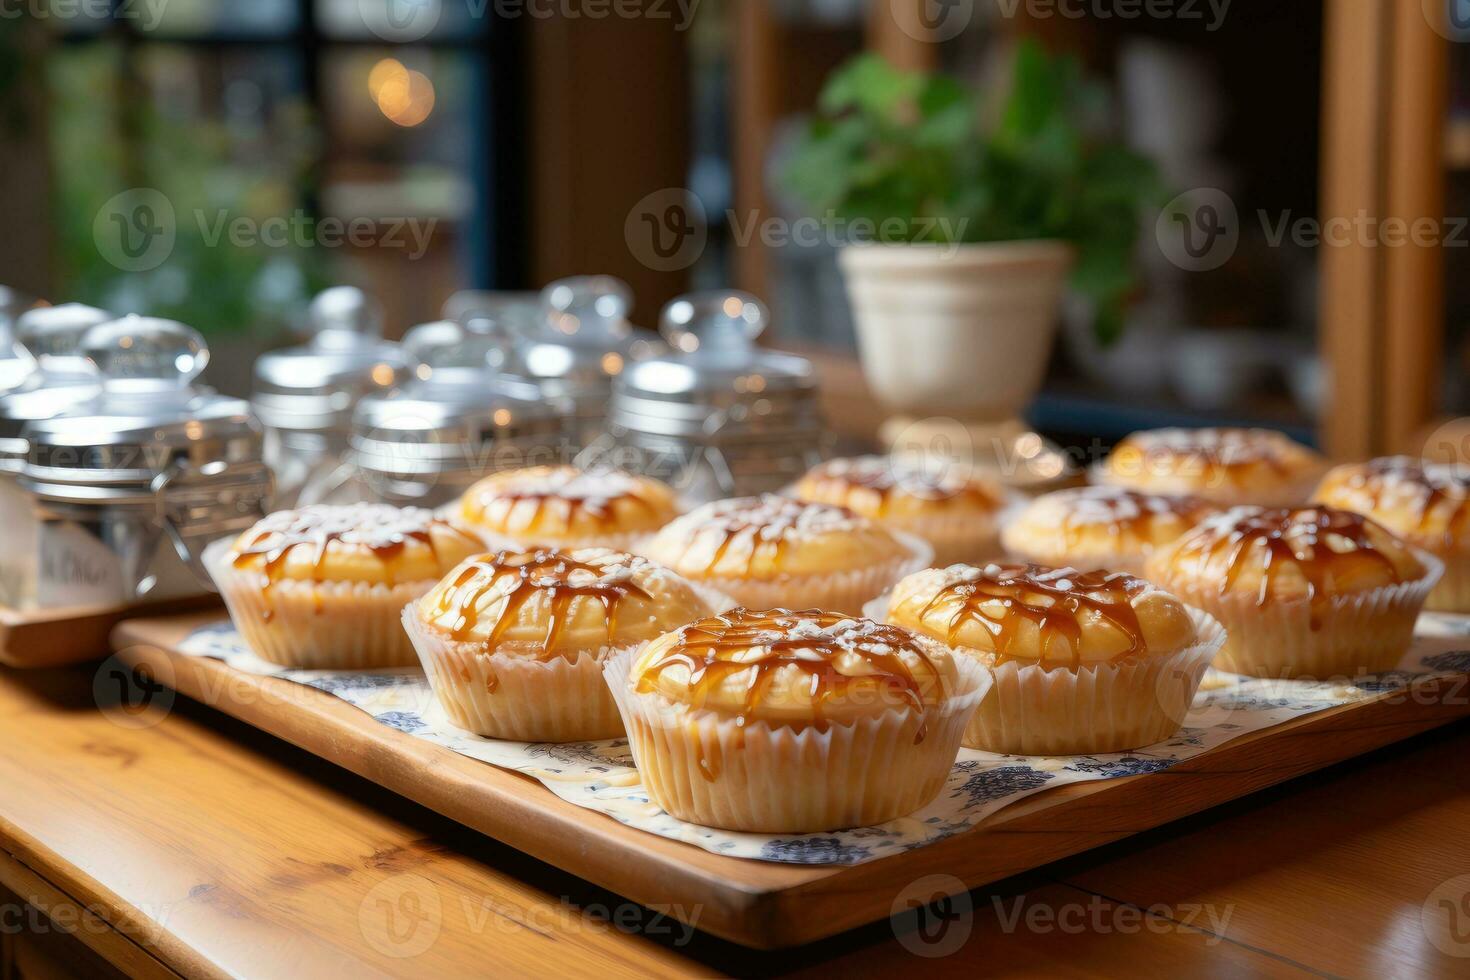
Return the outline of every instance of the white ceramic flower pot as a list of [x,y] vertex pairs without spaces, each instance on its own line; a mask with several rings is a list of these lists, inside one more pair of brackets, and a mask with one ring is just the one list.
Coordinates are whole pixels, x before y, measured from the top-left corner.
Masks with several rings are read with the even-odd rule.
[[844,247],[839,256],[851,302],[864,372],[875,394],[890,408],[912,415],[949,415],[965,421],[1003,421],[1017,418],[1040,387],[1053,342],[1073,253],[1066,243],[1055,241],[1021,241],[950,246],[922,244],[866,244]]

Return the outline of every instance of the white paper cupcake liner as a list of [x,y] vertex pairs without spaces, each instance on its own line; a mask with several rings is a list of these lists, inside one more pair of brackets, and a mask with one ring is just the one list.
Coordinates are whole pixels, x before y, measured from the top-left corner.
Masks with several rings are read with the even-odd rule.
[[417,615],[417,603],[410,603],[400,610],[402,628],[418,655],[435,696],[454,725],[481,736],[514,741],[567,742],[617,738],[623,734],[623,721],[602,676],[603,661],[617,653],[635,653],[646,644],[577,651],[545,658],[487,652],[483,643],[451,641],[430,629]]
[[269,584],[262,572],[235,570],[229,557],[233,539],[211,542],[202,558],[242,638],[256,655],[273,663],[301,669],[366,669],[413,666],[418,660],[400,624],[399,613],[403,606],[427,593],[437,583],[434,579],[390,585],[355,582],[308,582],[283,579]]
[[1430,551],[1444,564],[1443,574],[1426,599],[1424,609],[1428,611],[1458,613],[1470,613],[1470,553]]
[[716,576],[698,579],[701,584],[733,599],[738,605],[755,610],[779,608],[798,609],[815,609],[856,614],[869,601],[890,588],[903,577],[931,566],[934,551],[922,538],[894,530],[893,534],[909,552],[908,558],[876,564],[867,568],[814,575],[789,575],[768,581]]
[[986,516],[972,515],[934,515],[911,517],[898,521],[886,522],[888,526],[926,541],[932,549],[931,563],[940,567],[958,563],[974,563],[983,564],[1002,555],[1000,540],[1000,522],[997,515]]
[[[957,693],[924,720],[912,710],[893,708],[876,717],[848,724],[800,730],[759,722],[741,725],[734,719],[680,705],[656,693],[637,693],[629,685],[633,653],[611,657],[603,673],[622,716],[637,769],[652,801],[679,820],[744,832],[804,833],[878,824],[920,809],[937,795],[955,762],[966,723],[991,684],[985,670],[972,661],[957,657]],[[922,722],[927,728],[916,743]]]
[[1215,663],[1220,670],[1260,677],[1334,679],[1395,669],[1412,639],[1414,626],[1425,601],[1443,571],[1443,562],[1426,552],[1414,551],[1428,571],[1421,579],[1349,595],[1335,596],[1316,610],[1307,598],[1258,603],[1256,593],[1220,593],[1216,587],[1200,583],[1169,580],[1159,583],[1187,603],[1210,613],[1223,624],[1229,636]]
[[[963,741],[966,747],[1005,754],[1054,756],[1123,751],[1163,742],[1179,730],[1205,672],[1226,640],[1226,631],[1212,615],[1192,607],[1187,610],[1196,627],[1196,643],[1168,657],[1148,657],[1116,665],[1096,664],[1077,669],[1023,665],[1011,660],[990,668],[993,686],[967,727]],[[864,616],[887,623],[889,598],[885,595],[865,606]],[[971,658],[984,657],[959,648],[956,655]]]

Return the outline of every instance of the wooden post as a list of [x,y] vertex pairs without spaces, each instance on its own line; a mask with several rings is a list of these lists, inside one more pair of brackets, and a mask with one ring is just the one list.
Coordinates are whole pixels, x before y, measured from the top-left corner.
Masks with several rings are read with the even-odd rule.
[[[773,130],[781,112],[780,34],[767,0],[737,0],[730,15],[734,17],[732,59],[733,75],[732,114],[733,200],[737,218],[742,223],[757,221],[768,212],[765,188],[765,167]],[[745,245],[734,248],[734,276],[738,287],[768,299],[769,271],[767,251],[756,235]]]
[[939,47],[935,39],[915,35],[927,21],[921,16],[924,5],[931,0],[871,0],[867,34],[867,49],[880,54],[894,66],[902,69],[931,71],[939,67]]
[[1322,429],[1324,446],[1334,456],[1359,458],[1386,452],[1419,451],[1412,439],[1436,413],[1442,357],[1444,154],[1448,42],[1434,29],[1420,0],[1327,0],[1323,95],[1321,219],[1347,222],[1346,244],[1324,243],[1320,251],[1320,341],[1328,370],[1330,394]]
[[[1422,447],[1412,444],[1414,435],[1439,412],[1445,295],[1443,236],[1451,230],[1444,223],[1445,184],[1444,139],[1448,90],[1448,42],[1430,26],[1419,0],[1399,0],[1394,9],[1392,54],[1386,127],[1386,215],[1411,231],[1407,241],[1384,248],[1386,297],[1383,345],[1384,392],[1381,451],[1419,453]],[[1416,236],[1416,223],[1428,237]]]
[[[1388,57],[1387,33],[1390,0],[1327,0],[1324,13],[1324,40],[1320,215],[1324,225],[1334,218],[1352,219],[1361,209],[1377,215],[1383,187],[1382,135]],[[1322,423],[1322,444],[1329,454],[1344,458],[1369,456],[1380,442],[1381,394],[1377,339],[1384,304],[1381,250],[1356,244],[1320,248],[1319,340],[1330,385]]]

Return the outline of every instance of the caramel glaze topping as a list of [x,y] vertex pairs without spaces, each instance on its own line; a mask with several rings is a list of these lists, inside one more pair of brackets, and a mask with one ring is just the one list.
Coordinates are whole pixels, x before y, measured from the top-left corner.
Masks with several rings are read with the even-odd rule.
[[[1127,647],[1109,659],[1114,664],[1147,651],[1140,622],[1131,601],[1151,587],[1146,581],[1125,573],[1100,571],[1082,573],[1072,569],[1054,569],[1032,564],[991,564],[940,590],[919,614],[922,620],[933,614],[948,617],[949,641],[952,646],[965,622],[977,622],[993,636],[995,653],[1002,657],[1019,655],[1023,623],[1033,624],[1039,638],[1037,661],[1044,665],[1066,665],[1078,670],[1082,663],[1082,618],[1092,613],[1127,639]],[[1052,655],[1059,646],[1068,653],[1064,659]]]
[[493,590],[505,603],[486,641],[492,649],[517,620],[517,613],[537,594],[549,595],[551,610],[543,643],[547,650],[555,649],[573,602],[580,597],[600,602],[605,610],[608,642],[616,635],[620,601],[633,594],[648,600],[652,596],[634,582],[626,566],[590,564],[558,551],[548,549],[522,552],[500,552],[481,556],[464,563],[450,586],[440,590],[431,615],[435,620],[450,619],[449,636],[459,642],[469,637],[479,623],[479,600]]
[[[1285,568],[1297,568],[1305,580],[1309,599],[1315,604],[1328,598],[1323,587],[1330,579],[1348,576],[1360,568],[1386,569],[1395,580],[1401,578],[1392,558],[1379,549],[1372,533],[1375,529],[1382,539],[1393,539],[1389,533],[1362,515],[1334,508],[1318,507],[1298,509],[1240,509],[1205,523],[1181,541],[1175,561],[1204,564],[1223,558],[1224,574],[1218,587],[1222,594],[1232,590],[1244,572],[1256,561],[1260,576],[1257,605],[1266,606],[1272,594],[1271,585]],[[1352,549],[1342,550],[1342,542],[1351,543]],[[1328,543],[1337,538],[1337,548]]]
[[1401,502],[1410,507],[1413,530],[1426,531],[1431,525],[1431,516],[1436,507],[1452,502],[1455,509],[1444,523],[1444,542],[1449,545],[1461,540],[1470,524],[1470,473],[1463,468],[1445,464],[1426,464],[1421,460],[1401,456],[1375,459],[1355,470],[1343,484],[1352,492],[1355,506],[1362,500],[1370,511]]
[[[661,672],[678,664],[687,674],[692,707],[701,708],[711,692],[732,675],[748,672],[742,708],[735,721],[742,727],[759,706],[782,668],[803,674],[800,684],[809,694],[816,724],[823,724],[822,703],[848,695],[859,685],[897,696],[921,713],[926,710],[921,685],[903,654],[910,654],[927,667],[930,674],[943,685],[944,672],[914,635],[903,628],[816,610],[794,611],[782,609],[755,611],[740,608],[690,624],[677,631],[675,641],[644,665],[636,684],[638,692],[652,691]],[[854,676],[837,671],[832,660],[839,655],[860,658],[867,670]],[[922,741],[927,727],[921,723],[915,742]]]
[[268,589],[283,576],[290,555],[297,548],[306,547],[314,552],[312,563],[314,572],[320,567],[332,542],[364,548],[391,569],[392,562],[411,541],[421,543],[437,555],[432,530],[436,527],[470,542],[479,543],[478,539],[421,508],[396,508],[388,505],[311,506],[300,510],[273,513],[256,524],[235,543],[232,564],[237,568],[252,566],[259,557]]
[[857,523],[869,524],[854,511],[835,505],[807,503],[767,493],[759,498],[742,498],[712,505],[707,517],[703,509],[687,516],[686,521],[702,518],[694,533],[699,534],[711,529],[723,535],[707,563],[710,568],[718,567],[738,545],[746,557],[746,571],[753,569],[759,558],[779,563],[792,543],[807,534],[847,530]]
[[1189,526],[1220,509],[1196,497],[1153,494],[1112,487],[1088,487],[1059,493],[1072,495],[1072,505],[1061,519],[1060,528],[1069,547],[1077,547],[1091,534],[1100,530],[1112,539],[1121,539],[1126,531],[1138,523],[1151,520],[1157,516],[1179,517]]
[[878,498],[877,516],[885,516],[893,498],[900,495],[931,501],[974,500],[991,509],[998,508],[1004,501],[979,481],[966,479],[940,466],[931,467],[886,457],[861,457],[854,459],[834,460],[816,467],[804,477],[805,490],[814,499],[839,499],[850,488],[856,487],[873,492]]
[[1144,467],[1171,470],[1180,463],[1210,468],[1252,465],[1261,465],[1281,476],[1290,475],[1300,456],[1307,451],[1273,430],[1214,428],[1190,429],[1175,428],[1146,431],[1130,435],[1119,448],[1127,447],[1139,452]]
[[492,503],[503,502],[510,508],[529,501],[535,506],[522,522],[528,527],[534,526],[550,504],[565,509],[568,521],[579,510],[593,522],[603,527],[611,527],[617,517],[612,505],[616,501],[627,501],[656,518],[660,513],[659,505],[639,494],[637,481],[620,472],[592,473],[566,468],[527,473],[523,480],[507,480],[474,492],[474,510],[483,515]]

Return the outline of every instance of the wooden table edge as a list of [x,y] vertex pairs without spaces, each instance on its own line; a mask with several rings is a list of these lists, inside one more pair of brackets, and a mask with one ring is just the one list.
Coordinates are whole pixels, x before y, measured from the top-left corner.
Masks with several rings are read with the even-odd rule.
[[[1402,690],[1328,708],[1299,720],[1251,733],[1157,773],[1070,784],[1017,801],[995,815],[987,825],[898,855],[854,866],[791,865],[719,856],[696,846],[651,835],[560,799],[533,779],[449,751],[376,722],[364,712],[331,694],[278,678],[253,677],[247,682],[298,706],[311,718],[349,727],[369,746],[366,752],[336,740],[326,753],[265,709],[262,701],[235,703],[225,712],[539,859],[646,905],[659,903],[642,884],[649,869],[661,885],[707,891],[713,878],[719,902],[702,910],[698,928],[749,946],[771,950],[815,941],[887,916],[902,890],[873,891],[900,867],[910,881],[936,874],[947,874],[973,888],[1133,835],[1470,715],[1463,676],[1420,684],[1406,709]],[[126,621],[113,632],[120,659],[130,665],[147,662],[160,672],[160,681],[191,697],[243,676],[220,661],[174,653],[159,647],[153,638],[163,634],[171,643],[217,615]],[[496,825],[459,790],[488,783],[510,790],[516,818]],[[635,848],[649,864],[637,870],[618,860],[590,864],[578,835],[589,833],[619,848]],[[450,778],[426,794],[420,785],[406,786],[392,757],[405,755]],[[1201,803],[1195,790],[1228,779],[1239,791]],[[1434,694],[1452,686],[1459,703],[1434,700]],[[1311,748],[1299,754],[1281,751],[1285,739]],[[1006,842],[1000,847],[977,846],[986,837]],[[1141,796],[1149,797],[1140,822],[1136,808]],[[537,831],[549,819],[560,834]],[[1117,815],[1129,815],[1127,826],[1116,825]]]

